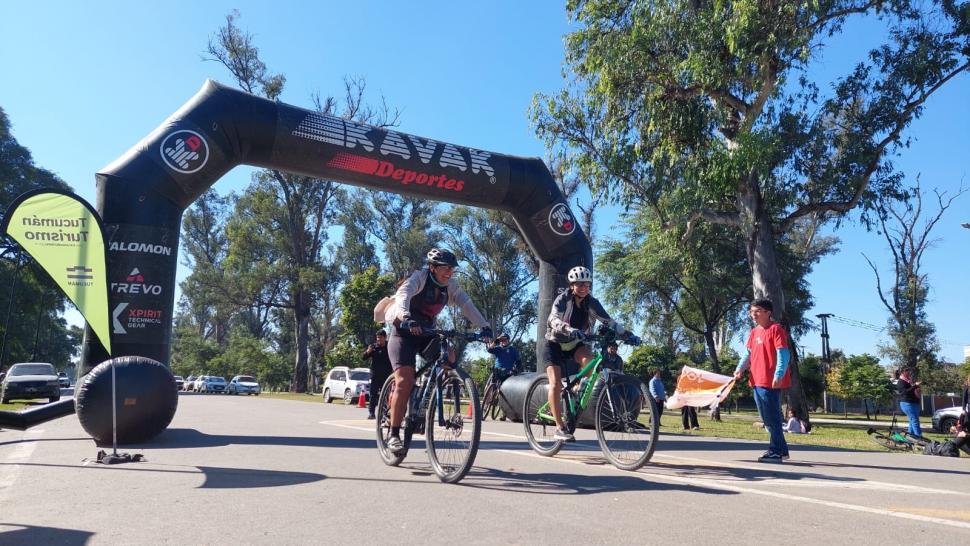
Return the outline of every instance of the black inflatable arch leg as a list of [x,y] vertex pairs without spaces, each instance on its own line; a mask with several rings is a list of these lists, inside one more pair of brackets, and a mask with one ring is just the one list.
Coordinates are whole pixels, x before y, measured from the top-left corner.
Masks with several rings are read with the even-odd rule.
[[125,356],[102,362],[85,376],[76,394],[76,411],[83,429],[100,445],[112,445],[112,380],[111,365],[115,366],[116,381],[117,439],[119,444],[141,443],[153,438],[165,430],[173,418],[177,409],[178,397],[174,376],[166,366],[152,359],[136,356]]

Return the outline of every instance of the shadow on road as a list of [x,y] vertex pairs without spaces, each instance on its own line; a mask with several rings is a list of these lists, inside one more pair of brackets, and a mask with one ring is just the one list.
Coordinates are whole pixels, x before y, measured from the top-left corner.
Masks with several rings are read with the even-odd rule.
[[335,448],[372,448],[376,447],[375,440],[369,438],[363,439],[320,437],[233,435],[214,435],[206,434],[194,429],[177,429],[169,428],[153,440],[142,444],[128,444],[125,448],[164,449],[203,448],[224,446],[234,444],[280,446]]
[[[198,488],[224,489],[247,488],[278,487],[310,483],[328,479],[326,475],[315,473],[243,468],[196,466],[181,466],[173,468],[141,467],[136,463],[106,466],[98,465],[68,465],[41,463],[0,463],[0,466],[15,464],[21,466],[55,468],[65,468],[100,471],[115,471],[142,472],[158,474],[202,474],[206,480]],[[0,544],[5,545],[5,535],[0,534]],[[54,541],[38,542],[38,544],[61,543]],[[0,523],[0,530],[4,524]]]
[[529,473],[499,470],[490,468],[474,467],[460,484],[464,486],[474,488],[505,491],[513,493],[560,495],[584,495],[604,493],[615,493],[635,491],[676,491],[722,495],[737,493],[720,489],[664,482],[650,482],[632,473],[628,475],[583,475],[545,472],[537,473]]
[[70,546],[84,546],[94,534],[92,532],[51,527],[44,527],[4,522],[0,522],[0,544],[9,545],[23,545],[54,544]]

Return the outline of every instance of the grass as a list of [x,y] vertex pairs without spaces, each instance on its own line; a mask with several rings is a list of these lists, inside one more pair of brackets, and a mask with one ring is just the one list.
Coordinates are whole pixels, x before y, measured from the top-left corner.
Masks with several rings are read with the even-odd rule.
[[[812,445],[846,449],[870,451],[889,451],[873,442],[869,437],[864,428],[814,423],[811,434],[785,434],[788,443],[794,445]],[[690,434],[697,436],[754,440],[768,443],[768,433],[761,427],[755,427],[756,414],[727,414],[722,411],[722,422],[717,422],[706,419],[703,412],[699,412],[699,430],[693,430]],[[679,432],[683,430],[680,412],[667,410],[662,417],[662,432]],[[929,427],[924,425],[924,436],[939,441],[945,440],[947,436],[929,431]],[[886,419],[885,427],[888,428],[890,420]],[[831,418],[842,418],[841,413]],[[904,418],[900,425],[905,428]],[[814,413],[812,417],[820,417]]]

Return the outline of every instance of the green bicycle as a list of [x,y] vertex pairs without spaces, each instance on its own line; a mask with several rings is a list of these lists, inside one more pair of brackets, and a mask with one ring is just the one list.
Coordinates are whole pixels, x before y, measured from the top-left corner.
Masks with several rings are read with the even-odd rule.
[[[564,426],[569,433],[575,432],[580,416],[587,407],[595,407],[595,429],[599,445],[605,457],[616,467],[623,470],[637,470],[649,461],[655,449],[658,435],[659,417],[656,401],[648,394],[642,382],[633,377],[613,372],[609,373],[601,367],[606,345],[617,338],[614,331],[601,329],[600,334],[586,337],[586,341],[594,343],[596,348],[594,357],[571,381],[563,378],[562,405],[562,417]],[[527,389],[522,412],[526,436],[532,449],[541,456],[553,456],[561,450],[565,441],[554,438],[556,426],[548,400],[548,377],[539,374]],[[581,391],[577,396],[572,390],[579,384]],[[589,381],[581,382],[588,375]],[[599,382],[601,389],[596,389]]]
[[869,428],[867,433],[872,441],[885,448],[895,451],[909,451],[918,453],[922,453],[932,441],[911,434],[897,425],[897,414],[893,412],[891,424],[889,429],[885,431]]

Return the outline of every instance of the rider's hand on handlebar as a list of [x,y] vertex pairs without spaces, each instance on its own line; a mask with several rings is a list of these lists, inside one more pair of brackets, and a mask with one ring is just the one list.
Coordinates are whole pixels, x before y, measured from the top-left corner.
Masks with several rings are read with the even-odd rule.
[[626,338],[625,343],[634,346],[638,346],[641,344],[641,340],[639,337],[632,334],[629,334]]
[[408,320],[401,323],[401,327],[408,330],[412,335],[420,335],[423,331],[420,325],[416,321],[412,320]]
[[584,341],[586,337],[585,333],[582,330],[578,329],[573,329],[572,334],[575,339],[579,341]]

